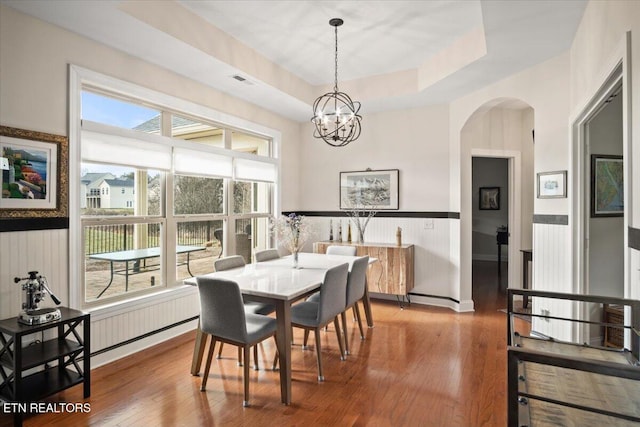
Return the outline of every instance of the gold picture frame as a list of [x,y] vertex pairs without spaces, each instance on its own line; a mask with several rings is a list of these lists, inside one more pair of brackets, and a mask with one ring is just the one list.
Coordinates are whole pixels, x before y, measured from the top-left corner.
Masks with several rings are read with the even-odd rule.
[[[24,179],[27,174],[23,174],[21,183],[16,183],[15,171],[10,175],[10,169],[1,171],[2,194],[0,194],[0,219],[56,218],[68,217],[68,137],[4,126],[0,126],[0,156],[5,158],[12,157],[8,162],[10,168],[15,168],[16,158],[24,165],[32,166],[28,163],[44,163],[43,168],[44,172],[39,172],[35,166],[31,168],[27,167],[27,171],[37,177],[39,173],[45,177],[39,180],[35,179]],[[36,162],[27,160],[25,153],[30,150],[35,152]],[[15,189],[25,194],[24,198],[16,197]],[[9,184],[13,178],[15,185],[9,189]],[[26,166],[20,166],[23,171]]]

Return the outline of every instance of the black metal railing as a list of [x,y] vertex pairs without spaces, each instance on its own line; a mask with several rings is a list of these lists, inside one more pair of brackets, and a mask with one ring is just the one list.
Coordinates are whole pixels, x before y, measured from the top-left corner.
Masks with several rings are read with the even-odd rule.
[[[86,255],[134,249],[134,238],[136,227],[139,233],[145,233],[146,247],[155,247],[160,245],[160,224],[113,224],[109,225],[97,225],[85,227],[85,251]],[[222,221],[204,221],[179,223],[177,229],[177,245],[202,245],[215,240],[214,230],[222,227]]]
[[215,221],[204,221],[179,223],[177,229],[177,245],[203,245],[208,242],[216,240],[214,233],[215,229],[222,227],[222,221],[219,220]]

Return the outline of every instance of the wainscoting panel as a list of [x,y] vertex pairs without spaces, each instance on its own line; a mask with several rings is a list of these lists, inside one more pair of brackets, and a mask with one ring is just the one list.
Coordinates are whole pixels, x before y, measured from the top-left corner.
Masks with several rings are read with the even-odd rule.
[[[570,227],[566,225],[533,223],[533,289],[568,293],[573,292],[571,276],[572,267],[571,250],[571,240]],[[554,316],[571,317],[573,312],[572,303],[545,299],[535,299],[532,305],[533,313]],[[537,332],[563,340],[571,340],[574,333],[566,322],[553,321],[534,319],[533,327]]]
[[[7,232],[0,233],[0,318],[14,317],[21,311],[22,297],[21,285],[14,283],[14,277],[26,277],[29,271],[37,271],[46,278],[50,288],[57,297],[62,301],[62,305],[69,305],[67,256],[68,252],[68,229],[63,229]],[[39,307],[55,306],[48,296]]]
[[[157,300],[128,311],[107,316],[97,316],[92,321],[92,339],[91,352],[97,352],[146,335],[176,324],[199,314],[199,300],[196,292],[190,292],[174,298],[165,298],[161,301]],[[107,361],[129,354],[183,332],[185,328],[170,328],[162,339],[158,336],[153,335],[147,339],[126,346],[122,349],[109,350],[100,360]],[[186,327],[187,330],[194,330],[195,323]],[[92,361],[92,366],[96,366]]]

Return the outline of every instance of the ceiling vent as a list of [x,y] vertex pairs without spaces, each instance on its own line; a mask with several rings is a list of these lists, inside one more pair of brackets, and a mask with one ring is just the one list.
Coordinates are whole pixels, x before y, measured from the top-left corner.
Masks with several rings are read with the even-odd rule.
[[237,75],[233,75],[232,78],[238,81],[248,85],[253,85],[253,83],[246,78],[240,75],[236,74]]

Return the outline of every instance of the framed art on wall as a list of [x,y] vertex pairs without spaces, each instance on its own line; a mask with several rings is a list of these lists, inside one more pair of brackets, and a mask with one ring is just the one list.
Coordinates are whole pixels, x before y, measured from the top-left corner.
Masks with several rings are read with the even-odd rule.
[[340,209],[347,209],[352,210],[356,209],[369,210],[395,210],[399,209],[399,169],[381,170],[369,170],[359,171],[340,172]]
[[500,187],[479,187],[479,210],[500,210]]
[[622,156],[612,155],[591,155],[591,217],[602,217],[623,216],[624,212],[623,160]]
[[0,180],[2,191],[0,198],[0,213],[6,218],[67,217],[67,137],[8,127],[0,125],[0,157],[4,158],[7,168],[1,171]]
[[567,198],[567,171],[554,171],[552,172],[541,172],[537,174],[537,198],[543,199],[544,198]]

